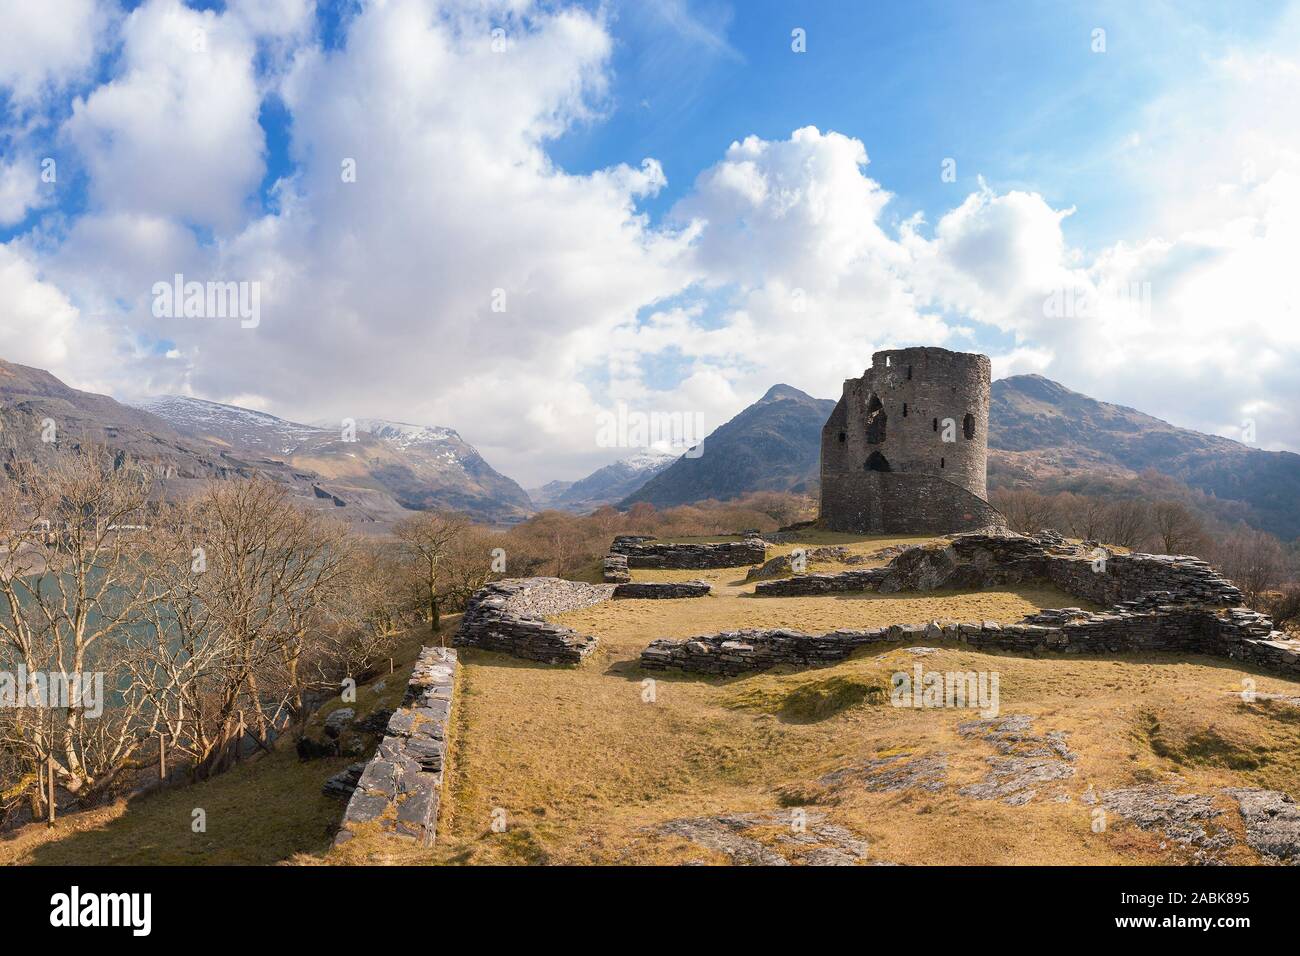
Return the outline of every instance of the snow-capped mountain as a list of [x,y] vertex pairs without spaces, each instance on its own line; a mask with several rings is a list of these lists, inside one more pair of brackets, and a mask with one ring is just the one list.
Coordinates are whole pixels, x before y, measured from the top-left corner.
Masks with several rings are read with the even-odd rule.
[[443,427],[414,425],[378,419],[357,419],[353,437],[341,422],[295,423],[263,412],[182,396],[162,396],[148,399],[138,406],[167,422],[180,433],[204,439],[232,449],[279,458],[292,466],[353,488],[383,492],[405,508],[418,510],[439,509],[463,511],[477,520],[496,523],[518,521],[532,511],[529,497],[515,482],[495,471],[455,430]]
[[579,513],[589,512],[603,505],[616,502],[636,491],[649,480],[672,465],[678,456],[651,450],[642,451],[600,468],[586,477],[574,482],[553,481],[537,489],[528,492],[538,507],[559,509]]
[[322,429],[293,422],[262,412],[185,396],[166,395],[147,399],[135,406],[166,420],[179,431],[230,446],[277,456],[289,456],[307,440],[318,435]]

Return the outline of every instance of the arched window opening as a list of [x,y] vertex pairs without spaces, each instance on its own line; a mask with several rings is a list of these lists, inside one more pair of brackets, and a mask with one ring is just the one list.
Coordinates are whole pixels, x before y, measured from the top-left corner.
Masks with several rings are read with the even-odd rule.
[[878,451],[874,451],[868,458],[865,464],[865,470],[879,472],[890,472],[891,470],[888,460]]
[[885,442],[887,418],[883,405],[877,395],[872,394],[867,410],[866,421],[866,441],[870,444],[879,444]]
[[973,416],[970,412],[964,416],[963,423],[963,431],[966,439],[971,441],[975,436],[975,425]]

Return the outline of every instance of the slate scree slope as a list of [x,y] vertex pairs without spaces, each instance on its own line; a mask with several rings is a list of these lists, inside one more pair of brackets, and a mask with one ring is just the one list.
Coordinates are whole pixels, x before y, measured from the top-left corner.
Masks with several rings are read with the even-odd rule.
[[1003,516],[988,503],[986,481],[991,369],[989,357],[928,346],[876,352],[862,378],[846,380],[842,396],[822,429],[820,521],[828,530],[873,534],[947,534],[1006,524]]

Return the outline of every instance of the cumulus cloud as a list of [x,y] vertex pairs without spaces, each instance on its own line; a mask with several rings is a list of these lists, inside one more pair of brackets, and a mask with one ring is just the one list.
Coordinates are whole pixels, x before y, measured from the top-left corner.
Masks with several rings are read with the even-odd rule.
[[110,21],[110,8],[93,0],[0,0],[0,23],[4,23],[4,30],[0,31],[0,87],[7,89],[13,107],[26,109],[43,96],[56,92],[89,71],[94,61],[97,47]]
[[[107,82],[76,99],[63,131],[88,173],[90,206],[51,242],[4,249],[0,269],[11,327],[31,331],[43,309],[53,316],[41,342],[14,331],[0,349],[126,395],[174,391],[245,404],[300,418],[382,416],[455,426],[497,466],[528,483],[579,474],[619,453],[596,447],[598,414],[620,401],[645,410],[700,412],[712,429],[780,380],[828,398],[881,347],[926,343],[990,351],[998,373],[1041,372],[1077,389],[1200,428],[1226,431],[1255,416],[1262,445],[1295,445],[1297,316],[1287,268],[1300,244],[1300,172],[1282,131],[1250,178],[1221,184],[1205,202],[1172,201],[1160,228],[1092,251],[1073,247],[1066,237],[1070,214],[1029,189],[1000,192],[984,184],[954,208],[892,225],[888,189],[871,177],[867,145],[851,135],[806,126],[783,138],[744,137],[721,151],[658,223],[641,210],[667,183],[660,163],[648,156],[579,175],[556,166],[548,149],[553,138],[607,111],[613,40],[603,13],[514,0],[392,0],[359,8],[339,46],[320,46],[307,2],[231,3],[221,12],[191,10],[174,0],[148,0],[120,23],[121,56]],[[230,321],[154,317],[149,289],[175,275],[258,283],[262,322],[253,330]],[[267,162],[259,112],[268,95],[279,96],[291,118],[290,167],[273,187],[269,209],[257,201]],[[1240,58],[1224,62],[1223,116],[1262,84],[1286,90],[1290,74],[1280,62],[1248,68]],[[0,211],[29,208],[34,195],[6,183],[0,168]],[[1173,137],[1132,147],[1156,153],[1180,147]],[[86,358],[82,334],[104,361]]]

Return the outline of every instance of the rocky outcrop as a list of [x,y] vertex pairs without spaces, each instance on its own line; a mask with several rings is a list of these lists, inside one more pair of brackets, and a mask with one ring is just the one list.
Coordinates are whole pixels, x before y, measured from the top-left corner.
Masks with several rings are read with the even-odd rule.
[[475,593],[468,603],[453,641],[456,647],[473,647],[552,664],[578,664],[596,647],[597,638],[545,620],[546,616],[589,606],[608,599],[614,588],[609,585],[593,585],[556,578],[537,577],[505,580],[491,583]]
[[352,838],[360,825],[374,824],[385,834],[414,840],[426,846],[434,843],[447,751],[447,730],[451,716],[458,657],[453,649],[426,646],[416,661],[402,706],[390,718],[384,738],[357,781],[335,841],[340,844]]
[[703,581],[690,581],[688,582],[645,582],[620,584],[613,589],[613,599],[674,599],[704,597],[711,593],[711,585]]

